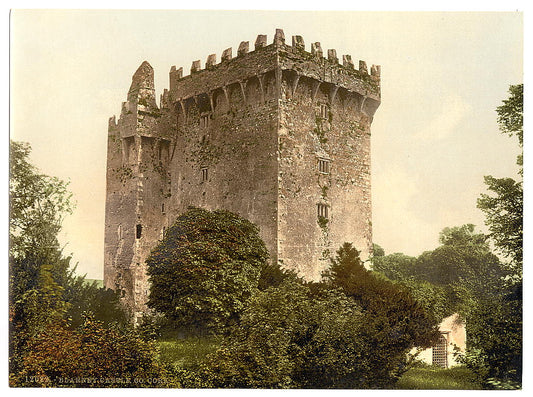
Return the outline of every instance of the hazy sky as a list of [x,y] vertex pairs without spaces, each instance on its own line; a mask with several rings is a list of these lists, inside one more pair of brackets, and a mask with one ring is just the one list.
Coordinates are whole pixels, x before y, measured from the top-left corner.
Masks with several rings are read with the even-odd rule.
[[175,11],[16,11],[11,18],[11,139],[30,142],[33,148],[31,159],[44,173],[70,180],[77,206],[73,215],[67,218],[61,238],[78,263],[78,270],[92,278],[103,278],[103,252],[107,126],[108,118],[119,113],[136,69],[145,59],[154,67],[157,96],[168,86],[168,73],[172,65],[189,70],[193,60],[201,59],[203,66],[208,55],[216,52],[218,61],[224,48],[233,47],[235,53],[240,42],[246,40],[253,44],[258,34],[267,34],[270,44],[276,28],[283,28],[288,44],[292,35],[303,35],[308,52],[311,42],[321,41],[323,50],[335,47],[338,55],[351,54],[356,64],[359,59],[382,66],[382,103],[375,115],[372,127],[373,240],[387,251],[417,255],[438,245],[438,234],[444,227],[472,223],[484,230],[483,215],[476,207],[476,200],[484,190],[483,175],[516,177],[517,140],[499,133],[495,110],[507,96],[508,85],[522,83],[523,22],[521,13],[416,13]]

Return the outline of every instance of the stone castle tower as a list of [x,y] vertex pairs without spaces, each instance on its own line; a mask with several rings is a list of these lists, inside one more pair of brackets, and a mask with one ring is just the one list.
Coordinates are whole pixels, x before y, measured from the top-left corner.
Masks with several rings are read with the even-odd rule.
[[137,317],[144,311],[149,289],[144,261],[174,220],[190,206],[212,209],[222,208],[240,214],[258,225],[272,259],[310,279],[317,279],[329,263],[329,259],[343,242],[350,242],[367,257],[371,251],[370,125],[380,102],[380,66],[371,66],[370,73],[362,60],[356,69],[349,55],[343,55],[341,64],[334,49],[328,50],[325,58],[320,43],[313,43],[308,53],[301,36],[292,36],[292,45],[286,45],[283,30],[277,29],[272,44],[267,44],[266,35],[258,35],[254,51],[249,51],[249,42],[241,42],[234,57],[231,48],[224,50],[218,64],[215,54],[208,56],[204,70],[199,61],[193,61],[189,76],[183,76],[182,68],[170,70],[170,88],[163,91],[158,108],[155,97],[153,68],[145,61],[135,73],[118,122],[113,116],[109,121],[108,136],[104,282],[106,287],[121,291],[123,299]]

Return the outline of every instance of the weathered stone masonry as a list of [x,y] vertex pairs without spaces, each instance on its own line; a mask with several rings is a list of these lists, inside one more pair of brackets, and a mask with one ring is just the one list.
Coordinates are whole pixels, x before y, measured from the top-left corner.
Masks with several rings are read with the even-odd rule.
[[351,242],[367,257],[371,248],[370,125],[380,101],[380,67],[373,65],[369,73],[363,61],[355,68],[349,55],[343,55],[341,64],[334,50],[329,50],[325,59],[319,43],[313,43],[307,53],[301,36],[293,36],[291,45],[286,45],[283,31],[277,29],[273,44],[267,45],[266,35],[259,35],[251,52],[247,41],[241,43],[234,58],[231,48],[225,49],[218,64],[214,55],[209,55],[203,70],[199,61],[193,62],[189,76],[183,76],[183,68],[170,70],[170,88],[163,91],[158,108],[155,98],[153,68],[145,61],[136,71],[119,119],[110,118],[108,133],[108,148],[104,282],[107,287],[120,290],[125,302],[137,316],[144,311],[149,288],[144,261],[169,225],[191,205],[211,209],[222,208],[241,214],[258,225],[273,261],[278,261],[309,279],[317,279],[328,264],[327,258],[345,241]]

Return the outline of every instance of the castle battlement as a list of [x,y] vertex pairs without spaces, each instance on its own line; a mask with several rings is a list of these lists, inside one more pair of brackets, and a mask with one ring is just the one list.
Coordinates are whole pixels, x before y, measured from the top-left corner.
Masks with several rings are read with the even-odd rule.
[[171,100],[180,101],[204,94],[209,94],[218,89],[234,84],[242,86],[243,93],[247,81],[254,79],[261,79],[268,73],[290,71],[295,74],[293,90],[295,90],[301,76],[313,79],[322,83],[328,83],[379,102],[380,98],[380,77],[381,71],[379,65],[372,65],[369,74],[366,62],[360,60],[357,70],[350,55],[343,55],[341,64],[335,49],[329,49],[325,58],[320,43],[316,42],[311,44],[310,52],[306,52],[304,40],[301,36],[292,36],[292,45],[286,44],[283,30],[277,29],[272,43],[267,45],[267,35],[258,35],[255,44],[255,50],[249,53],[249,41],[242,41],[234,58],[231,47],[223,50],[219,64],[216,60],[216,54],[210,54],[207,58],[204,69],[202,69],[200,60],[193,60],[189,75],[184,75],[183,67],[172,66],[169,74],[170,86],[169,93]]

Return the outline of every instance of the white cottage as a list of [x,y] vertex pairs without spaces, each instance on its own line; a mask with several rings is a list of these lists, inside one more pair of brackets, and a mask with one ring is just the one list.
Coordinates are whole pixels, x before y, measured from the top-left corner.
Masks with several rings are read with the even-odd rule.
[[466,331],[464,322],[457,313],[444,319],[439,326],[439,329],[441,333],[439,340],[434,346],[421,352],[418,357],[422,361],[428,364],[438,366],[444,368],[450,368],[458,364],[454,357],[455,346],[462,352],[464,352],[466,347]]

